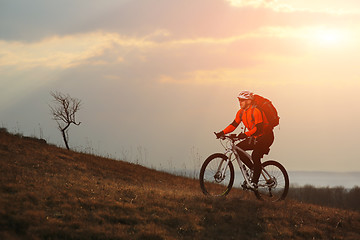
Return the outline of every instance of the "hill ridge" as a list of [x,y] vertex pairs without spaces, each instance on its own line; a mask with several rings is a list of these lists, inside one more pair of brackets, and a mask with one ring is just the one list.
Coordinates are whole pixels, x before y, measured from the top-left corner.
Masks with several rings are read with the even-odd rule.
[[269,204],[257,201],[251,193],[234,189],[226,199],[211,199],[202,195],[197,180],[177,176],[121,161],[70,151],[47,144],[43,141],[30,138],[23,138],[0,130],[0,207],[0,239],[7,239],[313,239],[360,239],[360,213],[356,212],[305,204],[290,200],[275,204]]

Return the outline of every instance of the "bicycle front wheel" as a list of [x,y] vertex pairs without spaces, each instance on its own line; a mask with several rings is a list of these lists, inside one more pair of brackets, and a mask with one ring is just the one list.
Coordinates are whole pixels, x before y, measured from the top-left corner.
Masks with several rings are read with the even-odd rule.
[[215,197],[219,197],[226,196],[232,188],[234,180],[234,168],[232,162],[228,160],[227,156],[221,153],[217,153],[210,156],[206,159],[201,168],[199,178],[200,182],[200,186],[204,194]]
[[258,186],[258,191],[255,191],[255,194],[258,199],[266,201],[273,202],[279,201],[285,199],[289,189],[289,178],[285,168],[279,163],[275,161],[267,161],[262,164],[262,171],[259,179]]

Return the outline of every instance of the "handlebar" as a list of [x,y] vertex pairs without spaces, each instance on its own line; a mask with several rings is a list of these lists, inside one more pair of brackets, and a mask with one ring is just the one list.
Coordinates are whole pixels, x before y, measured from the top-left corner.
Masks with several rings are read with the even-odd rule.
[[[224,139],[229,139],[234,142],[237,141],[241,140],[240,137],[239,139],[237,134],[228,134],[230,135],[225,135],[221,137],[218,138],[217,136],[217,139],[226,140]],[[215,131],[214,134],[216,135]]]

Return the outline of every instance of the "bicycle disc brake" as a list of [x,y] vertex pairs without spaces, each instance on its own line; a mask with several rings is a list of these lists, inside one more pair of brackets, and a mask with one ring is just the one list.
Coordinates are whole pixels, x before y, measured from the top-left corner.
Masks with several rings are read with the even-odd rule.
[[225,178],[226,177],[221,175],[223,174],[219,171],[214,175],[214,179],[217,183],[221,183]]

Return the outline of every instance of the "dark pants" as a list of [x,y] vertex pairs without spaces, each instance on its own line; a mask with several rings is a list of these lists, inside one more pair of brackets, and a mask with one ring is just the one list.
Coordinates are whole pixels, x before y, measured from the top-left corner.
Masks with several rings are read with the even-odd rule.
[[261,172],[261,158],[265,155],[263,154],[268,154],[270,150],[270,147],[274,141],[274,135],[273,131],[270,131],[261,136],[256,139],[256,141],[252,138],[245,139],[245,140],[237,144],[237,146],[246,151],[247,150],[253,150],[251,157],[252,157],[253,162],[250,161],[244,154],[240,153],[240,157],[243,162],[250,168],[254,170],[253,179],[252,177],[252,182],[257,183],[259,179]]

